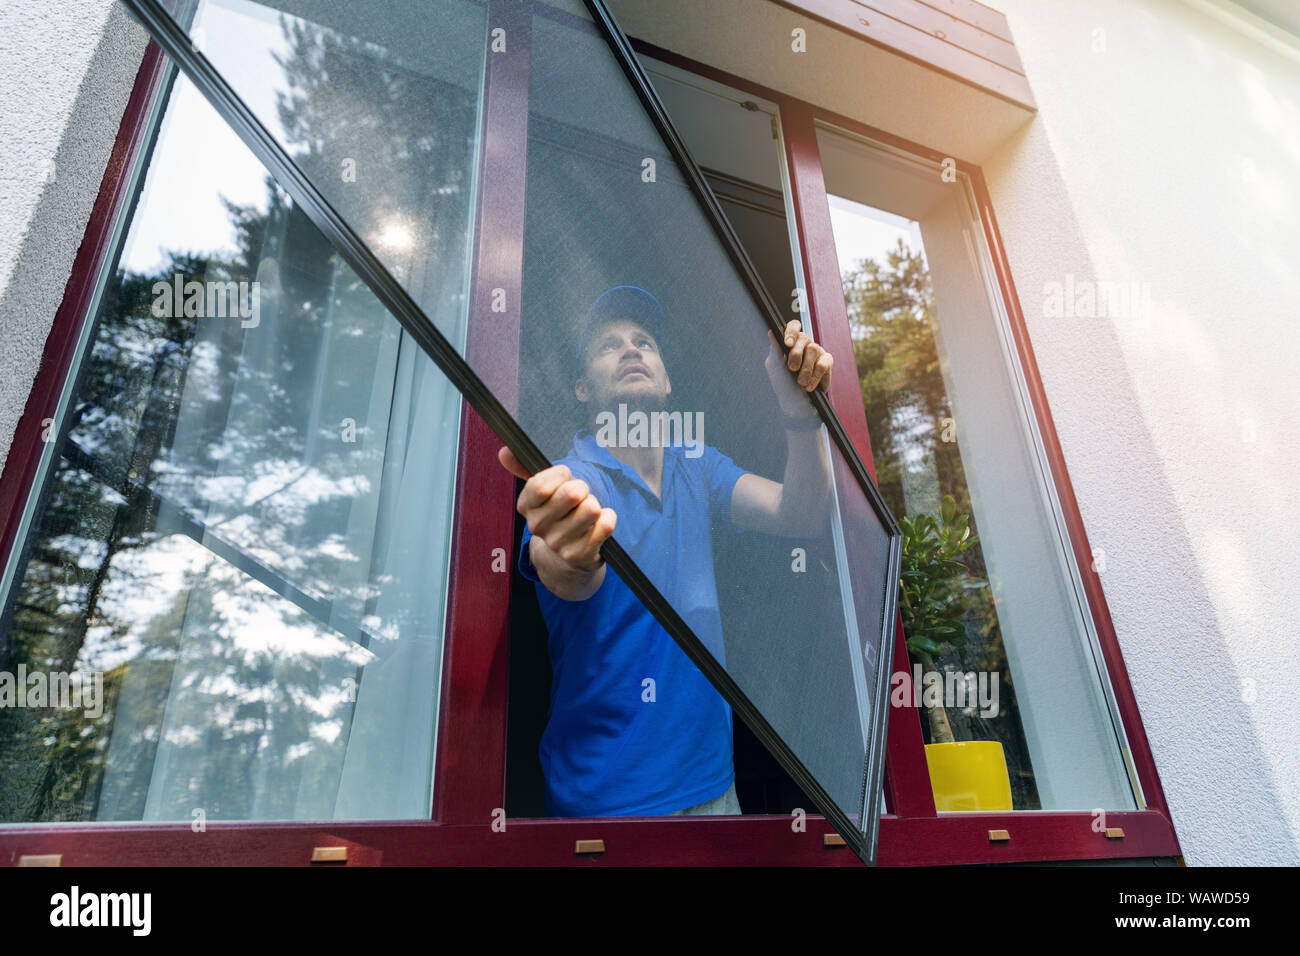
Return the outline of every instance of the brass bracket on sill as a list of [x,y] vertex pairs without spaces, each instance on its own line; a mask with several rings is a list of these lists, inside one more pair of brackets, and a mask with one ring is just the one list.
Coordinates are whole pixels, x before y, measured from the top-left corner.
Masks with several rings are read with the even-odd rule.
[[62,854],[28,855],[20,855],[15,866],[22,867],[61,867]]
[[319,846],[312,849],[311,863],[346,863],[348,858],[348,846]]
[[988,838],[990,842],[1005,842],[1010,840],[1010,834],[1008,830],[1002,829],[992,829],[988,831]]
[[1108,827],[1105,831],[1105,836],[1109,839],[1120,839],[1124,838],[1125,834],[1123,829],[1118,827]]
[[605,845],[603,839],[588,839],[584,840],[576,840],[574,853],[580,855],[591,854],[599,854],[605,852]]
[[839,833],[828,833],[823,835],[823,845],[827,848],[842,846],[847,846],[845,839]]

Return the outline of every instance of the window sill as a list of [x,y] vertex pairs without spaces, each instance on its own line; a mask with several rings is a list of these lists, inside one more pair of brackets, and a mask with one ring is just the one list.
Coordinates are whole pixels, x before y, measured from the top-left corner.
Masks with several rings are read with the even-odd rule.
[[[60,854],[68,866],[277,866],[309,864],[315,846],[348,846],[348,865],[515,866],[611,865],[616,866],[855,866],[859,863],[848,846],[824,845],[823,836],[835,833],[822,816],[809,814],[803,832],[794,832],[786,815],[707,818],[506,819],[504,831],[494,831],[491,824],[448,825],[425,821],[231,823],[211,823],[203,833],[194,833],[188,823],[0,824],[0,858],[14,863],[26,854]],[[1170,822],[1155,810],[1108,813],[1106,826],[1123,828],[1123,839],[1110,839],[1092,829],[1092,813],[1034,812],[1026,813],[967,813],[924,819],[883,815],[880,822],[880,866],[959,865],[1165,857],[1181,855]],[[576,840],[603,839],[605,853],[577,855]],[[1007,829],[1012,839],[991,844],[988,830]]]

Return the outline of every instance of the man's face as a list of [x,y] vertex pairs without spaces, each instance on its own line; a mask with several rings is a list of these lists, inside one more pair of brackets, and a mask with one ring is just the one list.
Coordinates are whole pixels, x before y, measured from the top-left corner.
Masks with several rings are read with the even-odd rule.
[[629,320],[615,320],[599,328],[586,346],[583,373],[574,390],[580,402],[589,403],[589,411],[613,410],[622,402],[633,408],[660,409],[672,389],[658,346],[653,336],[638,324]]

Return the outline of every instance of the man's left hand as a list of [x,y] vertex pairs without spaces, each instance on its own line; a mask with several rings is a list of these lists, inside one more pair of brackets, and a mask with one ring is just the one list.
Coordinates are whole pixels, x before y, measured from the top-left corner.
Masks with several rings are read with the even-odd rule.
[[[808,414],[809,404],[798,392],[810,393],[819,388],[827,393],[830,386],[833,357],[801,329],[801,322],[795,319],[787,323],[784,333],[784,341],[789,350],[783,360],[775,336],[768,331],[771,348],[765,365],[784,412],[794,418]],[[781,372],[782,364],[789,374]]]

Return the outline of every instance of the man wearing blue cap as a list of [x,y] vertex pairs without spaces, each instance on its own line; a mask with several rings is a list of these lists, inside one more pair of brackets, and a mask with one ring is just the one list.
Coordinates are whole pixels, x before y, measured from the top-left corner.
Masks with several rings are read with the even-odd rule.
[[[504,467],[527,481],[516,505],[527,522],[519,560],[521,573],[535,582],[548,631],[553,677],[550,713],[539,751],[546,782],[547,813],[554,816],[590,816],[741,813],[735,792],[730,707],[601,557],[600,545],[618,529],[631,554],[717,660],[725,665],[712,555],[712,522],[719,519],[741,529],[788,535],[817,534],[825,525],[830,493],[830,468],[815,409],[803,393],[829,389],[832,358],[791,320],[784,331],[785,361],[772,334],[766,369],[776,391],[787,436],[787,465],[781,484],[742,470],[729,457],[700,442],[693,455],[662,433],[671,383],[660,351],[664,314],[655,296],[636,286],[617,286],[600,295],[586,317],[577,349],[575,395],[585,405],[588,427],[576,435],[571,451],[553,466],[531,476],[505,447],[498,453]],[[610,415],[647,415],[651,441],[608,440]]]

